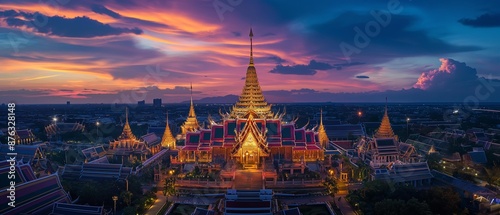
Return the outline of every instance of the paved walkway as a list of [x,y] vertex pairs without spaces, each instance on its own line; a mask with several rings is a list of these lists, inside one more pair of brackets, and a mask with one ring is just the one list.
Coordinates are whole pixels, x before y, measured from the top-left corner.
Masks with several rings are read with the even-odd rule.
[[235,174],[235,178],[234,180],[233,187],[234,189],[243,190],[259,190],[263,188],[262,171],[260,170],[237,170]]
[[[158,213],[166,202],[167,198],[168,197],[164,196],[162,191],[159,191],[156,193],[157,199],[153,205],[151,206],[145,214],[148,215],[154,215],[158,214]],[[172,198],[174,197],[169,197],[169,200],[172,201]]]
[[[356,214],[350,205],[345,199],[345,195],[336,195],[335,197],[335,201],[337,205],[340,209],[343,215],[356,215]],[[339,197],[341,197],[340,200],[339,202]]]

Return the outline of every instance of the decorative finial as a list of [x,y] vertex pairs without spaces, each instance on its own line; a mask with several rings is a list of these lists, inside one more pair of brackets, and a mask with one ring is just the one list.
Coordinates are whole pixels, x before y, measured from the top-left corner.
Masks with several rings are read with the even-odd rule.
[[252,66],[254,65],[253,56],[253,42],[252,40],[253,36],[253,32],[251,27],[250,30],[250,34],[249,32],[250,42],[250,65]]
[[386,96],[385,109],[385,113],[387,116],[387,98]]
[[126,124],[128,124],[128,107],[126,107]]
[[320,125],[323,125],[323,120],[322,107],[320,110]]

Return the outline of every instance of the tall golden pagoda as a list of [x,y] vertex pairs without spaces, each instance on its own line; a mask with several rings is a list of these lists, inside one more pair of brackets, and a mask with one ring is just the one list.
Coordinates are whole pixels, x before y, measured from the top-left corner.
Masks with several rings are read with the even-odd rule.
[[200,127],[198,121],[197,121],[193,103],[192,94],[192,83],[191,86],[191,95],[190,108],[188,116],[186,120],[182,126],[181,125],[182,135],[185,135],[189,130],[190,132],[198,130]]
[[262,93],[260,85],[258,81],[256,70],[254,66],[253,53],[253,46],[252,42],[253,34],[252,29],[250,29],[250,60],[249,65],[247,69],[245,80],[245,85],[240,96],[238,101],[233,107],[230,116],[233,118],[245,118],[250,111],[256,114],[258,118],[272,118],[273,114],[271,110],[271,105],[267,103]]
[[395,135],[392,129],[388,115],[387,110],[387,104],[385,108],[385,113],[382,119],[381,125],[380,126],[375,135],[376,138],[394,138],[395,136]]
[[116,156],[123,157],[122,158],[134,155],[135,156],[140,156],[140,160],[145,160],[148,153],[152,152],[154,153],[155,148],[150,148],[143,139],[138,139],[132,132],[128,119],[128,108],[126,108],[126,121],[122,132],[120,136],[115,140],[110,141],[108,149],[108,154]]
[[171,130],[169,126],[168,116],[168,112],[167,111],[166,126],[162,139],[161,143],[162,147],[167,148],[174,149],[176,146],[176,140],[173,136]]
[[126,120],[122,133],[117,139],[120,140],[138,140],[132,132],[129,124],[128,117],[128,107],[126,107]]
[[323,118],[322,109],[321,112],[320,124],[318,128],[318,134],[319,142],[322,148],[326,148],[329,141],[328,136],[327,137],[326,131],[323,124]]

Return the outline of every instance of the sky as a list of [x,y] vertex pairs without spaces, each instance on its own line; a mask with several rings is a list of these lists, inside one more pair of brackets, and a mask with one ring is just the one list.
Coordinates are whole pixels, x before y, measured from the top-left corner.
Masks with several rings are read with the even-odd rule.
[[141,99],[151,104],[153,98],[162,98],[164,103],[188,102],[192,83],[194,101],[203,102],[235,102],[243,87],[246,69],[249,61],[249,28],[253,29],[253,46],[255,63],[261,87],[268,102],[383,102],[387,96],[390,102],[429,102],[444,101],[470,103],[500,101],[500,72],[498,68],[500,51],[500,1],[467,1],[446,0],[440,1],[406,0],[363,1],[330,0],[309,2],[303,1],[249,0],[182,0],[160,1],[120,0],[88,0],[18,1],[0,0],[0,103],[14,102],[26,104],[99,103],[135,103]]

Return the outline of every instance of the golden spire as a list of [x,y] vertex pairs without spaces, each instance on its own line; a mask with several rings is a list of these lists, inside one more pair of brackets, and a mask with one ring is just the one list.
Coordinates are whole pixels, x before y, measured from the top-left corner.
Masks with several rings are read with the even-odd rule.
[[381,124],[375,135],[376,138],[391,138],[395,137],[394,133],[392,129],[388,115],[387,106],[387,97],[386,99],[386,103],[384,116],[383,116]]
[[319,129],[318,127],[318,134],[319,140],[321,147],[326,148],[329,141],[328,137],[326,133],[326,131],[323,124],[323,119],[322,108],[320,112],[321,113]]
[[168,114],[168,110],[167,112],[166,121],[166,126],[162,139],[161,143],[162,147],[167,148],[168,148],[172,149],[176,147],[176,141],[172,134],[171,130],[169,126]]
[[250,34],[249,32],[250,42],[250,60],[249,65],[253,66],[254,65],[253,56],[253,41],[252,43],[253,33],[252,28],[250,28]]
[[253,53],[253,32],[250,28],[250,60],[249,65],[247,69],[245,80],[245,85],[239,98],[238,102],[234,105],[230,115],[234,118],[244,118],[250,110],[256,113],[259,118],[272,118],[273,114],[271,111],[271,106],[266,102],[261,90],[260,85],[258,81],[256,70],[254,66]]
[[183,125],[181,126],[182,134],[184,135],[189,131],[194,131],[198,130],[200,126],[199,125],[198,121],[197,121],[195,112],[192,97],[192,83],[191,85],[191,97],[189,113],[187,118]]
[[119,140],[126,139],[136,139],[135,135],[132,132],[129,124],[128,117],[128,107],[126,107],[126,120],[122,133],[118,138]]
[[191,91],[190,106],[189,115],[187,116],[192,117],[194,117],[195,119],[196,116],[193,103],[192,91],[193,87],[192,89],[192,84],[191,82],[190,93]]

